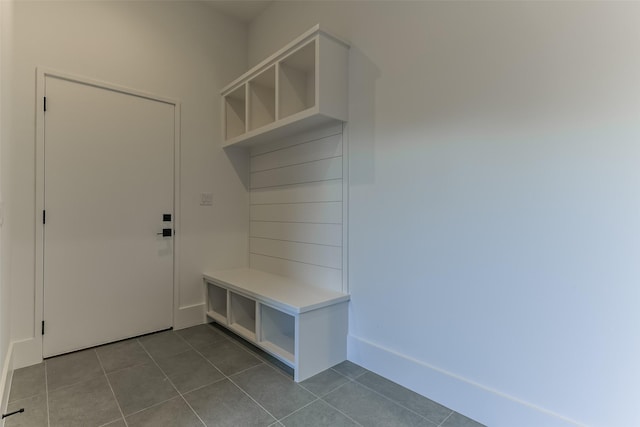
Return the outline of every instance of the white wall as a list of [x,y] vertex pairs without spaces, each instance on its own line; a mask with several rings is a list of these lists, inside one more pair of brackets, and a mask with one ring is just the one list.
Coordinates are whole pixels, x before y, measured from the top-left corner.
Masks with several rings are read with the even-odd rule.
[[[219,89],[246,69],[246,27],[221,15],[204,4],[197,2],[59,2],[55,1],[35,2],[19,1],[14,6],[13,29],[12,87],[14,98],[11,108],[14,117],[9,142],[11,161],[8,204],[11,232],[12,340],[23,341],[16,348],[16,366],[37,362],[41,356],[39,330],[34,323],[34,289],[35,168],[35,137],[34,132],[36,67],[40,66],[123,86],[181,101],[181,218],[178,226],[180,310],[176,313],[175,326],[179,328],[204,320],[202,273],[205,269],[241,266],[247,263],[248,196],[243,182],[220,147],[220,116]],[[199,205],[201,192],[214,193],[214,207],[203,207]]]
[[640,4],[632,2],[276,2],[249,26],[249,64],[254,64],[317,22],[351,42],[349,92],[349,284],[352,297],[350,320],[350,359],[491,426],[548,426],[578,423],[608,427],[640,425],[640,364],[640,262]]

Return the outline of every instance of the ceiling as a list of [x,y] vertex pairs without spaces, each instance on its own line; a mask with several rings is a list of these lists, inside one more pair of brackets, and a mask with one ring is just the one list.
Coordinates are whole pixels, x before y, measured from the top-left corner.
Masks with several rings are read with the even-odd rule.
[[271,4],[273,0],[202,0],[207,4],[224,14],[245,23],[249,22],[259,15],[267,7]]

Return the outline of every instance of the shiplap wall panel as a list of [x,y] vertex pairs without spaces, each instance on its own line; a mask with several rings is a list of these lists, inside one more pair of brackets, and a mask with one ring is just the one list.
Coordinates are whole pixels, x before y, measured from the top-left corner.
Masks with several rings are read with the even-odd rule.
[[319,266],[340,269],[342,265],[342,251],[341,247],[321,245],[317,244],[301,243],[259,238],[250,238],[249,243],[250,253],[255,254],[271,256],[278,258],[291,260]]
[[319,181],[342,178],[342,157],[335,157],[328,159],[324,159],[302,164],[299,164],[263,171],[251,172],[250,181],[251,188],[260,188]]
[[344,151],[342,125],[330,125],[301,134],[250,148],[250,224],[249,253],[250,267],[276,274],[292,277],[299,281],[337,291],[343,291],[343,199],[344,184],[343,177],[343,155]]
[[321,202],[319,203],[283,204],[257,205],[251,206],[250,213],[250,217],[251,221],[264,221],[317,223],[330,224],[342,224],[342,202]]
[[302,136],[299,134],[290,136],[264,144],[259,144],[252,147],[250,154],[252,157],[291,146],[297,145],[301,143],[310,142],[334,135],[342,135],[342,124],[335,124],[317,128],[307,132]]
[[257,156],[251,157],[251,171],[255,172],[268,170],[282,167],[290,165],[302,164],[324,159],[339,157],[342,155],[342,135],[335,135],[279,150]]
[[304,243],[311,243],[341,247],[342,245],[342,224],[336,224],[296,223],[270,222],[250,222],[250,234],[252,237]]
[[342,179],[333,179],[335,180],[312,182],[313,183],[298,184],[275,187],[270,187],[254,189],[250,192],[250,201],[252,205],[265,204],[298,203],[321,202],[334,202],[342,200],[343,183]]
[[274,274],[293,278],[301,282],[331,290],[340,291],[340,285],[342,277],[342,270],[324,267],[266,256],[254,254],[250,254],[249,260],[251,267],[263,271]]

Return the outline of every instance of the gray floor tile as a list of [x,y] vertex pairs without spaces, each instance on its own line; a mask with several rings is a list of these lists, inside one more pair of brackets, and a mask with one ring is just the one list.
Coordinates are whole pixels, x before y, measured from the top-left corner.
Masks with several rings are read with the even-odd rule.
[[104,369],[107,373],[134,366],[151,362],[151,359],[136,339],[128,340],[100,347],[96,349],[98,355]]
[[114,421],[107,424],[101,427],[126,427],[126,425],[123,419],[119,419],[119,420]]
[[208,325],[209,324],[204,324],[180,330],[175,332],[195,348],[198,349],[229,339],[224,334]]
[[262,361],[235,343],[228,340],[209,346],[205,347],[199,350],[203,356],[213,363],[218,369],[226,375],[231,375],[262,363]]
[[282,418],[313,401],[316,398],[310,393],[291,380],[285,377],[267,365],[261,365],[243,372],[231,377],[232,381],[247,393],[268,411],[278,419]]
[[127,423],[129,427],[203,427],[202,423],[181,397],[177,397],[168,401],[127,417]]
[[103,375],[103,372],[94,349],[90,349],[55,357],[45,361],[48,387],[49,391],[55,390],[61,387],[88,380]]
[[318,396],[322,396],[332,391],[349,381],[349,379],[342,375],[330,369],[328,369],[300,383],[305,388]]
[[25,412],[13,415],[5,419],[5,427],[48,427],[46,394],[41,394],[26,399],[18,400],[8,404],[7,412],[11,412],[24,407]]
[[69,427],[76,426],[80,427],[99,426],[116,419],[121,415],[108,383],[104,375],[96,378],[59,389],[49,393],[49,415],[51,427]]
[[107,375],[113,389],[116,397],[125,416],[149,407],[169,399],[176,396],[177,393],[169,381],[156,365],[147,364],[117,371]]
[[347,360],[343,362],[332,367],[332,369],[349,378],[354,379],[365,373],[369,371],[362,367]]
[[152,357],[165,357],[181,353],[191,348],[175,331],[165,331],[139,338],[139,341]]
[[180,392],[184,393],[214,382],[224,378],[223,374],[215,368],[204,358],[193,350],[190,350],[176,355],[163,358],[157,358],[156,361],[160,367],[170,379]]
[[448,408],[401,386],[385,378],[371,372],[368,372],[357,378],[356,381],[385,396],[403,406],[414,411],[431,421],[437,424],[441,423],[453,412]]
[[276,420],[261,408],[229,380],[225,379],[189,393],[183,396],[209,427],[268,426]]
[[456,412],[454,412],[443,424],[442,422],[442,427],[485,427],[484,425]]
[[437,425],[400,406],[354,382],[350,382],[325,396],[324,399],[333,406],[346,414],[360,424],[367,426],[390,426],[399,427],[403,426],[412,427],[420,426],[427,427],[434,427]]
[[319,400],[281,420],[285,427],[355,427],[357,424],[344,415],[321,400]]
[[44,362],[31,366],[15,370],[13,374],[9,399],[10,402],[45,393],[46,391],[45,378],[45,369]]

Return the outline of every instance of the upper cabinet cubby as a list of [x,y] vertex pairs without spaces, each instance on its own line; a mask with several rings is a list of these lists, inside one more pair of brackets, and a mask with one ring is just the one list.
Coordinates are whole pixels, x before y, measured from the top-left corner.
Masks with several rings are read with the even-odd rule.
[[347,121],[348,101],[348,44],[322,30],[316,25],[224,88],[221,93],[223,102],[223,147],[236,146],[247,146],[276,139],[332,121]]

